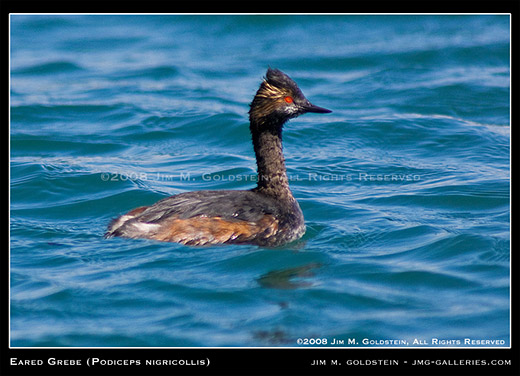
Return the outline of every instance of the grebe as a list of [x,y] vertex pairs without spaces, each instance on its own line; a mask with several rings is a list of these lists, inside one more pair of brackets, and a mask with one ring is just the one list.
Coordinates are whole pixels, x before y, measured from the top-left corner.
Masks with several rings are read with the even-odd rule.
[[300,207],[289,187],[282,147],[282,126],[290,119],[308,112],[319,113],[330,113],[330,110],[311,104],[293,80],[280,70],[269,68],[250,106],[249,114],[251,135],[257,162],[258,182],[257,187],[248,191],[236,190],[206,191],[186,192],[163,199],[150,206],[139,207],[111,221],[105,237],[119,236],[129,238],[143,238],[182,243],[188,245],[239,244],[251,244],[274,247],[299,239],[305,232],[304,218]]

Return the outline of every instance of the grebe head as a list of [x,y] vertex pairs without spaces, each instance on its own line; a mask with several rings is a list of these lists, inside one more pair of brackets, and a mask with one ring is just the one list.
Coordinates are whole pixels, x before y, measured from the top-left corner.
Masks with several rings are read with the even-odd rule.
[[251,123],[269,125],[280,126],[288,120],[308,112],[321,113],[330,113],[330,110],[314,105],[307,100],[298,86],[289,76],[277,69],[268,68],[265,79],[264,79],[253,100],[249,111]]

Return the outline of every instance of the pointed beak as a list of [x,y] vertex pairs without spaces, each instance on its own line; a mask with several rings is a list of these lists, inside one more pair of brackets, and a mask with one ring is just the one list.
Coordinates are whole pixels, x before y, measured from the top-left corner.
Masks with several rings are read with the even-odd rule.
[[330,113],[333,111],[314,105],[307,101],[307,102],[302,108],[305,112],[320,113]]

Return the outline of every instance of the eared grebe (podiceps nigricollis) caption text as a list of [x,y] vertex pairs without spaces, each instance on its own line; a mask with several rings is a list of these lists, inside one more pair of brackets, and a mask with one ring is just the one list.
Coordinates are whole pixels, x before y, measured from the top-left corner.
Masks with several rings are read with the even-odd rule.
[[278,246],[299,239],[305,232],[304,218],[300,207],[289,187],[282,147],[282,130],[284,123],[291,119],[308,112],[327,113],[332,111],[311,104],[305,97],[295,82],[280,70],[269,68],[264,79],[251,104],[249,113],[251,134],[257,163],[258,183],[254,189],[245,191],[237,190],[205,191],[186,192],[163,199],[153,205],[137,208],[113,220],[109,225],[105,237],[117,236],[131,238],[143,238],[182,243],[188,245],[237,244],[254,244],[262,246]]

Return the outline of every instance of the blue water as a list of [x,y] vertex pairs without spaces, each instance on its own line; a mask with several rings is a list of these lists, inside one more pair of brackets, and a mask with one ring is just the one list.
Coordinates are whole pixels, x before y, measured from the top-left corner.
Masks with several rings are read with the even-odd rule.
[[[510,43],[509,16],[161,16],[13,15],[11,20],[10,225],[10,340],[12,346],[197,346],[298,346],[299,338],[343,339],[348,346],[368,346],[362,340],[400,339],[413,346],[413,340],[449,339],[492,340],[500,347],[510,345]],[[152,203],[168,195],[203,189],[252,189],[256,168],[248,127],[248,107],[268,66],[279,68],[291,76],[313,103],[334,110],[328,115],[309,114],[293,120],[285,126],[284,148],[292,189],[306,217],[307,231],[302,240],[276,250],[253,246],[193,247],[145,240],[103,239],[109,220],[133,208]]]

